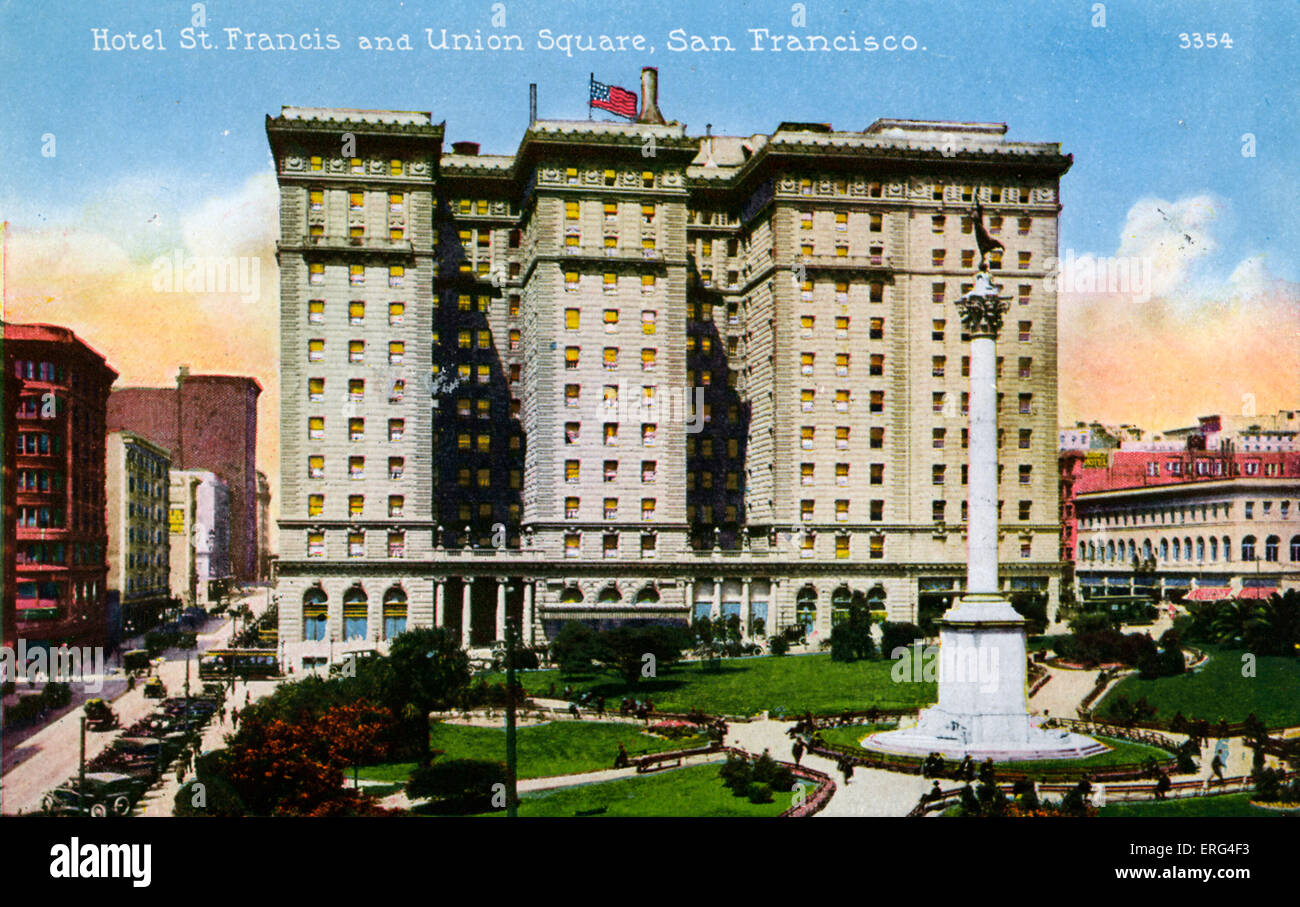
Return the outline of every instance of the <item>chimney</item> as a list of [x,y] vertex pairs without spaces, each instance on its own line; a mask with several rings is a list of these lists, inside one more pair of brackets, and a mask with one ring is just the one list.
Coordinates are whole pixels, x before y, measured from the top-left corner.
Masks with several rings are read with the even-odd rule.
[[657,92],[658,72],[656,67],[643,67],[641,79],[642,109],[636,122],[646,124],[665,125],[665,121],[658,107],[657,100]]
[[176,382],[178,386],[188,379],[190,373],[190,369],[187,363],[179,366]]
[[452,143],[453,153],[469,156],[476,156],[479,154],[480,144],[476,142],[468,141],[460,141]]

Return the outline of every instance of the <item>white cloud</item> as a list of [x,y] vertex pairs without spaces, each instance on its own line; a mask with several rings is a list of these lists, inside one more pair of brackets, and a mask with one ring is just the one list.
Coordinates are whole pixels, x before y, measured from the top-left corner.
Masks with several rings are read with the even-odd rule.
[[279,228],[279,195],[275,177],[272,173],[260,173],[249,178],[234,195],[210,197],[184,216],[181,223],[181,233],[188,253],[200,256],[225,256],[259,254],[273,251]]
[[1208,193],[1172,201],[1149,197],[1140,200],[1130,208],[1121,235],[1121,242],[1115,256],[1152,261],[1152,292],[1158,296],[1165,296],[1185,284],[1197,264],[1218,249],[1218,242],[1213,231],[1223,209],[1223,203]]

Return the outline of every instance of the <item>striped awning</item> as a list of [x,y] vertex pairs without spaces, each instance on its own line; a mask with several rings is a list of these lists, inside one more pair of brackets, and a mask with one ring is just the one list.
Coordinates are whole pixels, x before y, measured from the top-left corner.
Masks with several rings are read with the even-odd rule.
[[1269,587],[1257,586],[1249,586],[1243,588],[1237,597],[1243,599],[1268,599],[1278,591],[1276,586]]
[[1233,598],[1229,587],[1203,586],[1189,592],[1185,597],[1186,600],[1199,601],[1214,601]]

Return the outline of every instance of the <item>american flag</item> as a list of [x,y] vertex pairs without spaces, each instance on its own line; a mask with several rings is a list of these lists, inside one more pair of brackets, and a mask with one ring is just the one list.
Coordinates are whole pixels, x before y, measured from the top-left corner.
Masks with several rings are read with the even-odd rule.
[[618,86],[608,85],[595,80],[593,75],[590,82],[590,95],[589,106],[601,109],[629,119],[635,119],[637,115],[638,99],[636,93],[628,91]]

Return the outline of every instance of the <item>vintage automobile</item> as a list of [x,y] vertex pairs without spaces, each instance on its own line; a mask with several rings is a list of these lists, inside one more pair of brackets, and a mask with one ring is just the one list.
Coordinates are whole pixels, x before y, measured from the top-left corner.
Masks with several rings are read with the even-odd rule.
[[105,731],[117,728],[119,724],[118,718],[110,706],[101,698],[92,698],[87,701],[83,707],[86,719],[86,729],[92,731]]
[[151,677],[146,683],[144,688],[143,695],[147,698],[162,699],[166,697],[166,690],[162,680],[156,677]]
[[54,815],[89,815],[93,817],[124,816],[129,813],[142,788],[139,780],[128,775],[104,772],[86,773],[84,793],[78,790],[78,782],[74,779],[45,794],[42,801],[42,811]]

